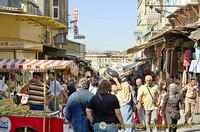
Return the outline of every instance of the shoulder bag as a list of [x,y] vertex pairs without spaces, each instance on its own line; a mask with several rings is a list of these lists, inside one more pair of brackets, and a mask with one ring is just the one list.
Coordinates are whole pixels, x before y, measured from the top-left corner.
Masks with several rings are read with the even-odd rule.
[[153,101],[154,106],[158,107],[157,102],[158,102],[157,99],[154,99],[148,87],[149,86],[146,86],[151,97]]
[[[86,108],[84,108],[84,107],[81,100],[80,95],[78,92],[79,91],[76,91],[78,95],[79,102],[81,106],[81,107],[84,112],[86,116],[87,117],[86,111],[85,113]],[[91,124],[89,118],[88,121],[88,127],[90,132],[94,132],[93,127]]]

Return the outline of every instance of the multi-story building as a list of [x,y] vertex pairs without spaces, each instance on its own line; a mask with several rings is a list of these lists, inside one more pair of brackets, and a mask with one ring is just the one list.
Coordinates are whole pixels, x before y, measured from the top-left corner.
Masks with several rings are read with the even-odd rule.
[[[31,59],[48,59],[48,57],[59,57],[57,56],[65,57],[67,53],[66,54],[66,49],[62,49],[67,42],[66,39],[66,35],[68,34],[67,30],[68,24],[68,0],[0,0],[0,17],[1,19],[0,26],[3,32],[0,35],[0,51],[6,56],[0,56],[3,58],[13,58],[18,59],[22,58]],[[53,49],[55,54],[50,53]]]
[[[166,29],[166,26],[168,26],[168,20],[166,17],[166,0],[138,0],[137,17],[137,30],[138,32],[142,32],[141,35],[142,36],[138,36],[136,42],[136,46],[139,46],[144,44],[148,42],[149,39],[153,37],[161,31]],[[139,51],[143,50],[137,50],[137,52],[139,53],[135,54],[136,59],[137,58],[140,59],[145,57],[144,55],[144,51],[140,52],[138,52]],[[135,51],[134,53],[136,53]]]
[[76,42],[69,40],[68,39],[68,43],[69,44],[65,45],[65,49],[67,49],[67,55],[69,55],[70,57],[70,55],[80,59],[83,60],[85,59],[86,49],[86,45],[81,43]]
[[131,63],[132,62],[132,58],[131,55],[127,55],[126,52],[119,52],[115,51],[109,52],[101,52],[87,51],[86,54],[86,60],[89,60],[91,63],[92,68],[93,68],[98,71],[101,71],[101,69],[104,69],[108,67],[112,68],[119,71],[122,67]]
[[[153,73],[159,74],[161,78],[168,79],[170,75],[174,75],[174,74],[178,75],[181,81],[182,74],[184,70],[187,70],[190,65],[191,58],[195,59],[195,51],[194,47],[199,46],[200,38],[199,36],[200,32],[200,18],[198,17],[200,14],[200,0],[142,0],[138,0],[138,30],[144,31],[142,35],[138,37],[137,43],[138,45],[132,48],[128,49],[128,54],[134,54],[142,50],[141,57],[143,59],[149,60],[151,67],[149,69],[155,72]],[[160,14],[156,22],[152,16],[156,15],[149,16],[149,14],[144,14],[147,12],[149,13],[156,12]],[[147,25],[143,27],[141,28],[146,30],[141,30],[139,24]],[[186,62],[187,55],[190,56],[190,60]],[[144,12],[140,11],[144,9]]]

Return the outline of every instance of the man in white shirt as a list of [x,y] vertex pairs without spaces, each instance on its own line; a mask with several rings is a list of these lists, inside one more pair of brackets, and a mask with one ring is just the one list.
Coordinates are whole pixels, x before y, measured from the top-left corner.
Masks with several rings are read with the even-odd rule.
[[[139,116],[140,124],[145,124],[145,117],[144,108],[143,105],[141,109],[137,108],[138,116]],[[142,83],[142,79],[138,78],[136,81],[136,84],[138,88],[137,99],[138,103],[139,101],[139,97],[141,89],[142,85],[143,87]]]
[[93,76],[95,77],[92,77],[90,82],[89,91],[93,93],[94,94],[96,94],[98,87],[98,82],[97,77]]
[[[3,84],[2,89],[1,91],[0,89],[0,93],[3,97],[4,98],[8,98],[8,91],[9,87],[8,89],[9,81],[7,79],[6,84]],[[11,84],[11,91],[10,92],[14,91],[13,90],[13,86]],[[11,94],[10,93],[10,95],[11,95]]]

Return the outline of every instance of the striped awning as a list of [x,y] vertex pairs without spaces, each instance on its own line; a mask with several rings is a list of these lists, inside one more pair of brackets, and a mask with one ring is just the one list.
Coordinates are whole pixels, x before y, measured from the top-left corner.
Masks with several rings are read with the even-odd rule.
[[46,70],[50,70],[55,69],[59,70],[64,69],[68,70],[72,73],[70,74],[77,75],[78,73],[78,68],[76,64],[72,61],[60,60],[45,60],[27,59],[0,59],[0,71],[27,71],[42,72]]

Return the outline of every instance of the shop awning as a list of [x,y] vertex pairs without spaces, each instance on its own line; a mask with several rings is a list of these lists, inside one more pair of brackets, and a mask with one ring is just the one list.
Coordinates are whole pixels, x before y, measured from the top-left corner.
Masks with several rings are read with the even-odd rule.
[[41,16],[34,15],[22,14],[12,13],[0,12],[0,15],[6,15],[13,16],[17,16],[17,20],[26,21],[28,21],[32,23],[34,22],[41,25],[48,26],[54,28],[65,28],[66,26],[50,18],[51,17]]
[[148,42],[144,44],[137,46],[134,47],[127,50],[127,54],[131,54],[136,53],[142,50],[151,46],[153,46],[160,43],[164,42],[164,40],[166,39],[163,38],[159,39],[155,41],[154,40],[150,42]]
[[192,60],[189,70],[189,72],[200,73],[200,60]]
[[22,59],[0,59],[0,71],[4,72],[13,71],[27,71],[42,72],[46,70],[50,70],[55,69],[60,70],[62,69],[69,70],[71,74],[75,75],[75,77],[78,73],[78,69],[79,70],[76,64],[72,61],[54,60],[43,60],[27,59],[28,60]]
[[47,46],[43,46],[43,53],[49,56],[56,57],[66,57],[66,51],[67,53],[66,49],[61,49],[54,47]]
[[192,32],[191,33],[189,37],[189,38],[197,40],[197,41],[200,40],[200,28],[198,28],[198,29]]
[[140,62],[135,62],[126,66],[123,67],[123,71],[126,72],[131,69],[137,66],[139,66],[145,63],[142,61],[138,61]]

